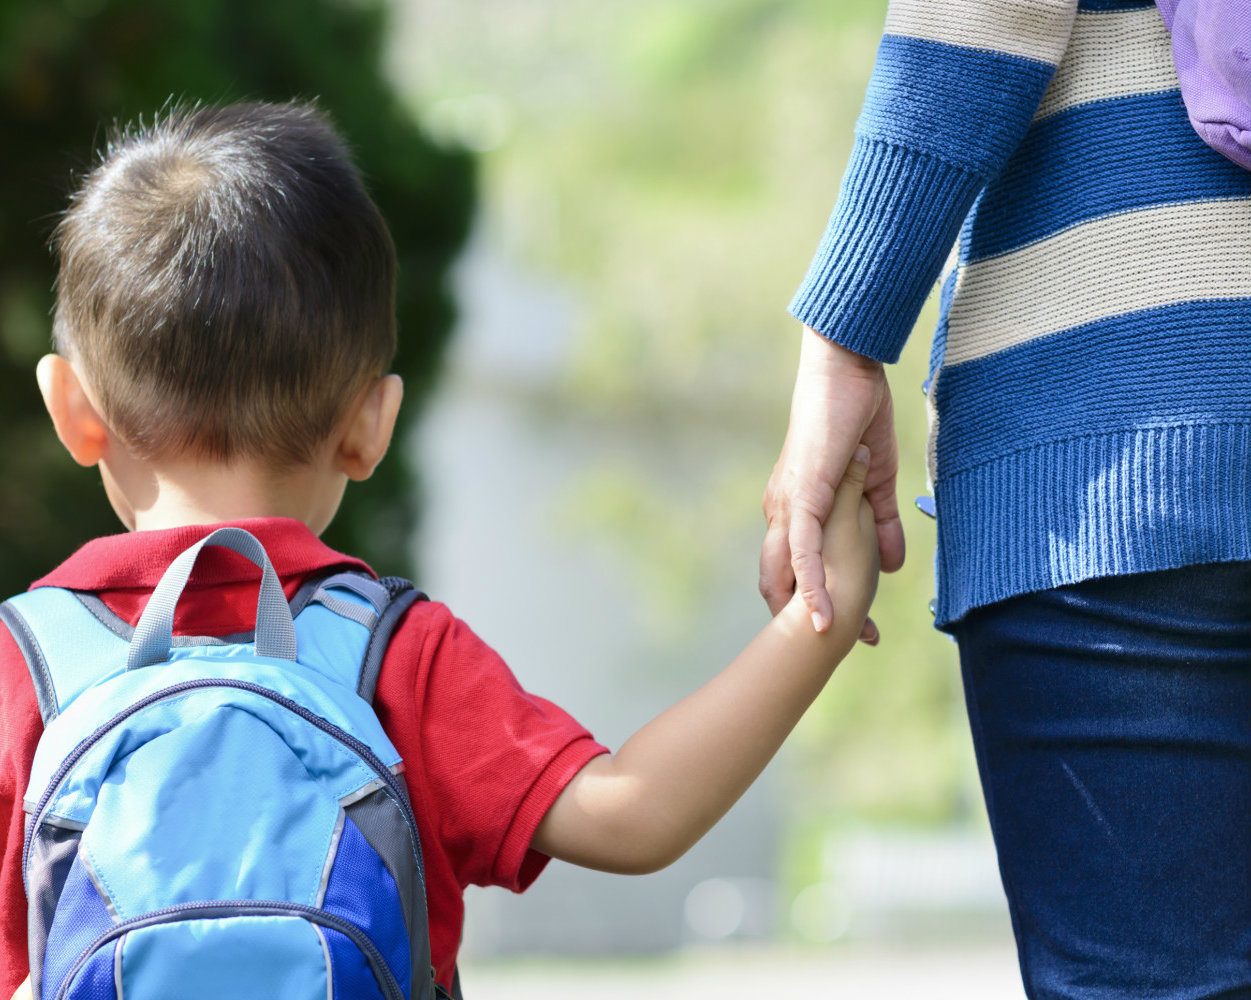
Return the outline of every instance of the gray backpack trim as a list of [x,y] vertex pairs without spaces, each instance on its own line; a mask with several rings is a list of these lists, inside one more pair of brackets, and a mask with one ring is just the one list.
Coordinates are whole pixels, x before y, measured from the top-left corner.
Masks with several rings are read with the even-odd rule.
[[378,621],[378,615],[366,608],[334,596],[328,592],[319,591],[314,600],[342,618],[356,622],[372,632]]
[[420,914],[428,926],[408,926],[412,959],[412,997],[418,997],[428,976],[430,962],[427,901],[424,897],[424,877],[418,874],[416,857],[407,838],[396,837],[399,828],[392,821],[396,807],[385,789],[378,789],[372,794],[349,805],[344,811],[380,858],[395,882],[404,913]]
[[415,602],[429,599],[424,592],[416,590],[411,582],[397,577],[387,577],[377,581],[385,588],[389,596],[389,602],[381,612],[367,647],[357,688],[358,694],[372,704],[375,696],[377,683],[384,656],[394,630],[400,619]]
[[40,873],[42,877],[31,882],[27,888],[27,910],[29,963],[33,996],[38,997],[42,995],[41,973],[48,932],[58,900],[72,864],[78,853],[81,831],[45,826],[31,841],[32,872]]
[[[76,598],[97,620],[116,636],[129,643],[133,637],[135,628],[110,609],[97,595],[87,592],[74,592]],[[176,635],[172,637],[171,647],[244,644],[253,642],[254,634],[251,630],[222,636],[206,636]]]
[[392,595],[385,582],[378,580],[359,571],[341,571],[322,578],[316,596],[312,599],[321,600],[322,593],[337,587],[347,589],[370,603],[376,613],[381,614],[385,609]]
[[133,636],[134,627],[128,623],[113,611],[94,593],[82,592],[74,592],[78,600],[97,620],[114,634],[128,643]]
[[0,621],[8,628],[25,660],[33,683],[42,720],[45,727],[58,713],[56,696],[50,671],[36,640],[25,619],[10,602],[4,602],[0,607]]

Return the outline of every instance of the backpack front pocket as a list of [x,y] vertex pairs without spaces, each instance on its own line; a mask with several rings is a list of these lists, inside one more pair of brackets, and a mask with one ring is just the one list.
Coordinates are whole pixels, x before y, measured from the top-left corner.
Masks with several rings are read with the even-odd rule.
[[[34,808],[28,838],[28,887],[33,889],[32,925],[41,923],[42,970],[31,973],[42,1000],[70,997],[200,997],[200,985],[231,975],[229,990],[214,997],[303,997],[320,976],[316,996],[399,998],[434,990],[427,982],[419,845],[401,781],[362,743],[329,722],[254,683],[208,678],[164,688],[100,728],[65,759]],[[274,920],[281,917],[272,948],[267,937],[235,933],[219,939],[216,920]],[[243,982],[268,982],[255,969],[274,970],[297,958],[301,970],[279,991],[240,992]],[[221,975],[195,973],[188,982],[178,967],[209,970],[222,963]],[[168,938],[170,947],[148,948],[143,942]],[[308,953],[291,951],[299,940]]]
[[249,901],[220,901],[173,907],[114,925],[91,942],[57,984],[45,979],[44,1000],[169,1000],[244,1000],[248,998],[283,1000],[328,1000],[335,997],[368,1000],[402,1000],[406,994],[367,935],[351,922],[318,909],[283,902]]

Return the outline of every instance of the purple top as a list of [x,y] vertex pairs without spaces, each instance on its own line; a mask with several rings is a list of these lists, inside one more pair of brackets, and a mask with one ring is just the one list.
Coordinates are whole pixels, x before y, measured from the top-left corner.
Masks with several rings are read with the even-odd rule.
[[1174,57],[1184,102],[1192,125],[1208,145],[1242,167],[1251,169],[1251,0],[1156,0],[1164,21],[1172,34]]

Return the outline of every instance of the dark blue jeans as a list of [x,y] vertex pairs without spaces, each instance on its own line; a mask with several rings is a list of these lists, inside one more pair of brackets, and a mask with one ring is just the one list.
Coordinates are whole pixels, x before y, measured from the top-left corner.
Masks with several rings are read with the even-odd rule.
[[1229,563],[1102,579],[1012,599],[976,610],[952,628],[959,646],[973,740],[1028,995],[1033,1000],[1063,998],[1143,1000],[1251,1000],[1251,563]]

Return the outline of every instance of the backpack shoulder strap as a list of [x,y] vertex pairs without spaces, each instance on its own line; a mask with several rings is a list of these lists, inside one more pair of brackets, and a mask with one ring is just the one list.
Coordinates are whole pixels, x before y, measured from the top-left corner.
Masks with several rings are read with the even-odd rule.
[[[376,579],[362,572],[340,572],[307,582],[291,601],[298,637],[299,659],[337,677],[367,701],[372,703],[383,658],[392,634],[403,613],[417,600],[426,598],[409,581],[398,578]],[[355,623],[360,629],[345,629],[332,623],[337,619]],[[332,626],[336,635],[330,636]]]
[[[93,595],[54,587],[41,587],[0,603],[0,622],[11,634],[28,667],[45,726],[92,684],[124,671],[133,628],[112,613]],[[308,582],[291,600],[294,616],[315,603],[334,615],[362,626],[348,662],[340,665],[351,674],[342,676],[364,699],[372,703],[385,651],[398,621],[415,601],[427,598],[408,581],[393,576],[379,580],[361,572],[342,572]],[[250,641],[250,634],[217,639],[176,637],[175,644]]]
[[0,619],[13,636],[25,660],[33,682],[42,718],[45,726],[92,684],[125,669],[128,641],[97,616],[83,599],[86,595],[55,587],[42,587],[12,598],[0,605]]
[[384,656],[394,630],[404,613],[417,601],[429,599],[425,593],[416,589],[410,581],[397,577],[385,577],[378,581],[387,590],[388,600],[373,629],[365,654],[357,687],[358,695],[372,704],[376,691],[377,682]]

